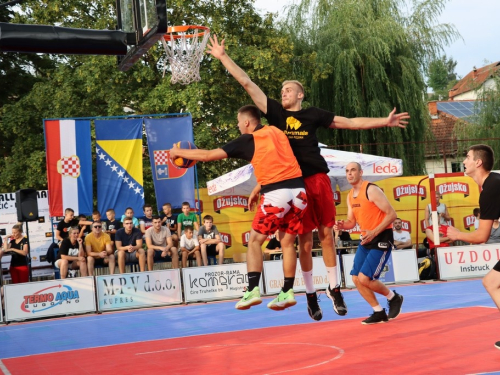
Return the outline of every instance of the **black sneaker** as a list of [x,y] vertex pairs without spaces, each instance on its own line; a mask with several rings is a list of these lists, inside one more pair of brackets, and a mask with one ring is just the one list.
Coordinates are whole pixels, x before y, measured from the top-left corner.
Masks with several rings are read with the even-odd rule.
[[494,348],[500,349],[500,341],[499,341],[497,342],[496,342],[494,346],[496,347]]
[[403,300],[403,296],[399,294],[394,291],[394,297],[390,300],[388,300],[388,305],[389,309],[388,318],[390,320],[395,319],[400,313],[402,309]]
[[312,293],[306,293],[307,301],[308,312],[311,318],[316,321],[320,321],[322,318],[322,311],[318,303],[319,299],[316,292]]
[[361,324],[366,325],[389,322],[388,321],[388,317],[384,308],[383,310],[379,312],[375,312],[369,317],[361,322]]
[[326,292],[327,297],[332,301],[334,310],[338,315],[343,316],[347,314],[347,307],[344,301],[342,293],[340,291],[340,287],[338,286],[331,290],[329,285]]

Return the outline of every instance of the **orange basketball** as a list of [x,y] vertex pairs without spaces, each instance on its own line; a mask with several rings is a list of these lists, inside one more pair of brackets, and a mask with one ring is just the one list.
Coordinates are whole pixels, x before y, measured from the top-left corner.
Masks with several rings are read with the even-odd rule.
[[[188,168],[193,167],[196,163],[198,161],[195,161],[179,157],[172,162],[176,165],[181,168]],[[177,142],[176,146],[181,149],[195,149],[197,148],[194,144],[189,141],[179,141],[181,142]]]

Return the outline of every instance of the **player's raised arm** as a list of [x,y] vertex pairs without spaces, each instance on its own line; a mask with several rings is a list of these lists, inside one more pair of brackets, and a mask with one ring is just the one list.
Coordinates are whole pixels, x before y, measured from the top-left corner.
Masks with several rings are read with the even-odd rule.
[[220,60],[221,62],[231,75],[240,83],[250,96],[255,104],[263,113],[267,113],[267,97],[263,91],[252,81],[245,71],[238,66],[227,54],[225,50],[225,42],[223,39],[219,45],[217,36],[215,34],[209,38],[211,39],[207,45],[207,53]]
[[384,118],[363,118],[365,117],[348,118],[340,116],[335,116],[330,127],[331,128],[343,129],[358,130],[370,129],[384,127],[396,127],[405,128],[408,123],[406,120],[410,118],[409,114],[407,112],[401,113],[396,114],[396,108],[395,107],[388,117]]
[[182,149],[178,147],[174,144],[173,148],[169,151],[171,159],[174,160],[179,157],[191,160],[207,162],[210,161],[219,160],[227,158],[228,156],[224,150],[220,148],[212,150],[196,149]]

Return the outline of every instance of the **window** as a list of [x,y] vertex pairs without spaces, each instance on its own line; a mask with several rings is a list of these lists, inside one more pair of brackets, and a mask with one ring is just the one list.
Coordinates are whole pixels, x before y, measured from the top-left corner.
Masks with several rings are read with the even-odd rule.
[[464,167],[462,162],[451,162],[452,173],[453,172],[462,172],[464,171]]

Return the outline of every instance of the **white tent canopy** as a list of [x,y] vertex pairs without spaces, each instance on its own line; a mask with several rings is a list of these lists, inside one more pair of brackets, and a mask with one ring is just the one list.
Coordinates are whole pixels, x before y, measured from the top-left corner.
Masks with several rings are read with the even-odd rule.
[[[343,191],[347,190],[351,187],[346,178],[345,173],[345,168],[348,163],[353,162],[357,162],[362,166],[364,179],[373,182],[392,177],[401,176],[403,172],[402,163],[401,159],[390,158],[373,155],[349,152],[334,150],[325,148],[321,148],[321,154],[325,159],[330,170],[328,174],[334,191],[338,185],[339,190]],[[207,182],[207,187],[209,195],[249,195],[255,186],[257,184],[252,165],[250,164],[223,175],[213,180]],[[273,168],[270,164],[269,168]]]

